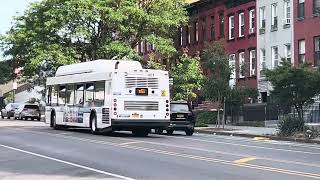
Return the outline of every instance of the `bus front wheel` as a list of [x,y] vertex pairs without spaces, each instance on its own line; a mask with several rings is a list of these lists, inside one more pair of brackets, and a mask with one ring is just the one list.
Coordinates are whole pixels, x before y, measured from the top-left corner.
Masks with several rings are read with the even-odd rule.
[[96,115],[92,115],[90,122],[90,125],[91,133],[96,135],[99,134],[99,129],[97,127],[97,120]]
[[56,124],[56,116],[54,112],[52,112],[51,115],[51,127],[56,130],[58,130],[59,129],[59,125]]

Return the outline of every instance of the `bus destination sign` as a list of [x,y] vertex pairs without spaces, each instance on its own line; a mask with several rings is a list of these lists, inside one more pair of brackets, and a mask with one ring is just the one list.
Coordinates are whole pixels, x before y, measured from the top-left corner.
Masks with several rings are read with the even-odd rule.
[[146,88],[136,88],[136,95],[141,96],[148,96],[148,89]]

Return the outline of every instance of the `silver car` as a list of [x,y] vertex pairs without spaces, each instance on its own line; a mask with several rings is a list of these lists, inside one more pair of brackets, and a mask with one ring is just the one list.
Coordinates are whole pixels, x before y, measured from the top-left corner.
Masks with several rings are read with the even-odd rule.
[[1,110],[1,117],[2,119],[6,117],[9,119],[12,117],[14,117],[15,110],[17,110],[20,104],[16,103],[10,103],[6,105],[4,109]]
[[40,110],[38,105],[34,104],[23,104],[19,106],[18,109],[15,110],[14,117],[16,119],[20,119],[20,120],[24,119],[27,120],[29,118],[33,120],[37,120],[40,121],[41,115]]

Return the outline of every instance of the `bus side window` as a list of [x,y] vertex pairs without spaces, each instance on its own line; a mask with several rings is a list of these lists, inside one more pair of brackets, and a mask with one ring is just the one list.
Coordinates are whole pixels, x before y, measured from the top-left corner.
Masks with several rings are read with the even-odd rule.
[[84,85],[78,85],[76,86],[75,99],[75,104],[78,106],[83,106],[84,102]]
[[89,107],[93,106],[94,92],[94,84],[92,83],[88,83],[87,85],[86,83],[85,94],[85,102],[84,106]]
[[59,86],[58,101],[58,105],[65,105],[66,103],[66,86]]
[[94,105],[98,107],[100,107],[104,105],[105,93],[105,81],[101,81],[99,82],[95,82],[95,88],[94,101]]
[[74,89],[74,85],[69,85],[67,86],[66,97],[66,104],[69,105],[74,105],[74,98],[75,94]]

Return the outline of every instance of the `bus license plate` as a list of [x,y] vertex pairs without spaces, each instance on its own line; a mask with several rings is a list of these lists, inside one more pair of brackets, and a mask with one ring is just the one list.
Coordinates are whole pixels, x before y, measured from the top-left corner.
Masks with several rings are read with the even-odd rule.
[[134,119],[139,118],[139,114],[132,114],[132,118],[136,118]]
[[179,118],[183,118],[185,116],[182,114],[178,114],[177,117]]

